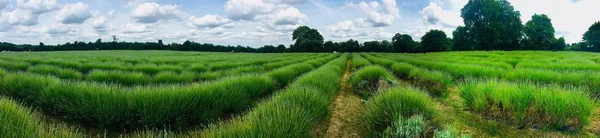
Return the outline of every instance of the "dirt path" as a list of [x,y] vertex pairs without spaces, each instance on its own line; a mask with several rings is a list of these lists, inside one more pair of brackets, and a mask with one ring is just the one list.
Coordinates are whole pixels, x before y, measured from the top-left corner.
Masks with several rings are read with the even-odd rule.
[[326,132],[324,137],[331,138],[357,138],[361,137],[362,124],[364,121],[360,121],[360,115],[363,111],[364,106],[361,100],[360,96],[356,95],[352,90],[352,87],[349,83],[349,79],[351,75],[351,62],[352,61],[348,60],[342,81],[340,91],[329,109],[333,111],[329,120],[329,124]]

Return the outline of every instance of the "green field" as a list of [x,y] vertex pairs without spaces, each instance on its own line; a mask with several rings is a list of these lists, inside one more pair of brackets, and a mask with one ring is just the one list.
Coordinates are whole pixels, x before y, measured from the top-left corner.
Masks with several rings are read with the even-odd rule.
[[598,99],[600,95],[600,54],[583,52],[496,51],[446,52],[419,54],[383,53],[280,53],[266,54],[157,51],[72,51],[68,52],[10,52],[0,53],[0,133],[3,137],[235,137],[440,137],[444,138],[467,137],[600,137],[600,111]]

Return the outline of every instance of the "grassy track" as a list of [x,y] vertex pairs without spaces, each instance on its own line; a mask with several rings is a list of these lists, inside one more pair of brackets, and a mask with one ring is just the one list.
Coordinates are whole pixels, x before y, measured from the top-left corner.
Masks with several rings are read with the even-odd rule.
[[336,138],[340,137],[347,138],[356,138],[361,137],[361,131],[364,125],[360,119],[360,115],[364,110],[364,106],[361,102],[361,98],[356,93],[352,92],[352,85],[349,84],[349,79],[351,75],[351,61],[349,60],[345,70],[341,85],[340,91],[334,102],[331,106],[330,109],[332,113],[327,130],[325,136],[331,138]]

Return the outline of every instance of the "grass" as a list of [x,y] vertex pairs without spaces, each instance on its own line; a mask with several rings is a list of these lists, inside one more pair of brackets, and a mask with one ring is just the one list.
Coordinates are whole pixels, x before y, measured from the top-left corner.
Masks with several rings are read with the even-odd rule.
[[109,71],[101,70],[94,70],[87,74],[86,79],[89,80],[98,82],[111,83],[129,86],[137,85],[146,84],[150,81],[150,77],[140,72],[130,72],[114,70]]
[[28,68],[27,71],[28,72],[34,73],[47,75],[51,75],[64,79],[68,79],[77,80],[82,79],[82,73],[79,72],[73,69],[65,69],[58,67],[50,65],[36,65]]
[[596,104],[593,99],[585,92],[581,89],[571,87],[566,88],[556,85],[540,85],[528,82],[517,83],[492,80],[471,80],[459,86],[460,91],[460,95],[465,101],[465,106],[486,116],[490,116],[499,119],[503,119],[520,127],[531,127],[540,126],[551,129],[566,131],[571,131],[580,129],[589,124],[590,115],[594,112]]
[[277,84],[281,87],[283,87],[283,85],[288,83],[292,81],[295,77],[299,75],[307,72],[316,68],[312,65],[307,63],[301,63],[299,64],[295,64],[274,70],[268,73],[269,76],[275,80]]

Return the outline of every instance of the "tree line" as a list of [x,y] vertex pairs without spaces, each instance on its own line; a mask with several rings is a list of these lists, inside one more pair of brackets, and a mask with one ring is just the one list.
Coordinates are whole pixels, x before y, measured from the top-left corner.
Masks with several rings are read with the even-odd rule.
[[229,46],[187,41],[180,43],[163,44],[162,40],[155,42],[119,42],[115,35],[112,41],[104,42],[100,39],[95,42],[77,42],[54,45],[43,45],[15,44],[4,42],[0,43],[0,50],[5,51],[54,51],[77,50],[167,50],[190,51],[231,52],[247,52],[270,53],[293,52],[385,52],[408,53],[483,50],[542,50],[557,51],[564,50],[600,52],[600,22],[593,23],[584,35],[581,43],[566,44],[564,37],[556,38],[554,28],[549,17],[544,14],[534,14],[529,21],[524,24],[520,20],[521,14],[506,0],[470,0],[461,10],[464,26],[458,26],[452,33],[451,39],[442,30],[431,30],[421,37],[421,41],[415,41],[410,35],[397,33],[392,37],[391,41],[386,40],[380,41],[368,41],[361,43],[356,40],[351,39],[342,42],[324,41],[323,37],[318,30],[305,26],[301,26],[294,30],[292,34],[293,45],[287,46],[281,44],[276,46],[268,45],[258,48],[246,46]]

